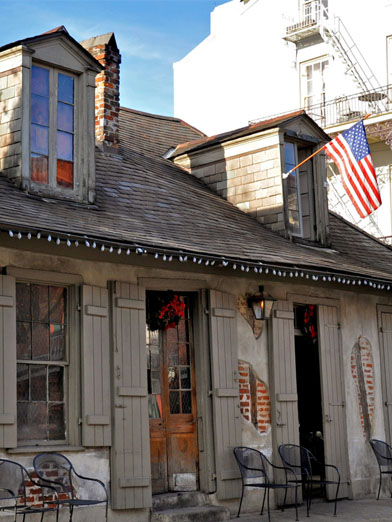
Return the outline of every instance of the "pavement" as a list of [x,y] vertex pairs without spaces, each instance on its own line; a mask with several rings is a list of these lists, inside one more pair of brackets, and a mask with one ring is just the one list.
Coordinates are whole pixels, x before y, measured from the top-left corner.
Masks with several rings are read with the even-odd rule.
[[[316,500],[318,499],[313,500],[309,518],[306,517],[306,508],[305,504],[298,507],[298,517],[301,522],[353,522],[392,522],[392,498],[378,500],[374,499],[348,500],[339,500],[337,506],[337,516],[333,517],[334,503]],[[283,513],[280,509],[271,511],[271,522],[295,522],[295,511],[294,507],[288,507]],[[262,517],[260,514],[241,514],[240,518],[232,517],[231,520],[239,522],[268,522],[268,514],[265,512]]]

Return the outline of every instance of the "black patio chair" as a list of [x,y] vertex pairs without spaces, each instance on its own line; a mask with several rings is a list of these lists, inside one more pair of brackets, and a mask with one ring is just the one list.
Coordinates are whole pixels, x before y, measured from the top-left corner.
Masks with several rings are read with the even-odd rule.
[[[42,485],[33,479],[27,470],[20,464],[16,462],[4,459],[0,459],[0,511],[9,511],[14,513],[14,522],[16,521],[18,515],[23,515],[24,522],[26,515],[32,514],[41,513],[41,522],[46,512],[56,512],[56,522],[58,521],[59,507],[58,495],[54,487]],[[34,488],[35,492],[33,501],[29,501],[30,497],[29,488]]]
[[45,484],[49,483],[53,487],[55,487],[59,495],[59,504],[68,506],[70,514],[69,520],[72,521],[74,507],[91,506],[101,504],[105,504],[105,519],[107,522],[108,510],[108,497],[107,490],[104,484],[101,480],[89,477],[85,477],[77,473],[69,459],[63,455],[58,453],[41,453],[35,457],[33,463],[35,471],[41,482]]
[[[392,447],[384,441],[376,439],[372,439],[369,441],[377,460],[379,467],[380,478],[379,481],[379,487],[378,491],[377,500],[379,500],[382,482],[382,475],[384,474],[391,475],[392,479]],[[392,491],[391,493],[391,499],[392,497]]]
[[[290,444],[280,445],[278,449],[283,465],[286,471],[291,474],[294,470],[299,477],[298,482],[303,484],[303,491],[306,499],[307,517],[309,517],[309,512],[311,507],[313,486],[317,485],[323,487],[336,485],[336,491],[334,505],[334,516],[336,516],[338,491],[340,486],[340,474],[338,468],[333,465],[320,462],[315,457],[310,451],[302,446]],[[326,479],[326,472],[327,468],[333,469],[336,476],[336,480]],[[320,475],[315,476],[314,469],[320,470]],[[287,478],[288,482],[292,482],[293,478]],[[286,498],[286,493],[285,497],[283,505],[285,504]]]
[[[282,489],[295,489],[295,501],[296,521],[298,521],[297,494],[297,490],[299,485],[295,480],[293,483],[282,483],[274,482],[272,478],[273,470],[278,469],[283,470],[283,468],[272,464],[266,456],[256,449],[245,447],[236,447],[233,451],[241,473],[242,483],[242,492],[237,517],[239,517],[241,509],[245,487],[252,487],[264,489],[263,501],[260,515],[263,515],[266,495],[267,501],[268,521],[270,522],[270,513],[269,490]],[[296,477],[295,470],[293,472],[294,477]]]

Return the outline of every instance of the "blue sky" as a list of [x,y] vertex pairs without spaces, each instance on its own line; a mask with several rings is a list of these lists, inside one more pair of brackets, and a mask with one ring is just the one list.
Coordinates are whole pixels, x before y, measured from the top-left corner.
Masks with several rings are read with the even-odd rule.
[[72,36],[78,41],[111,31],[115,33],[117,41],[122,57],[120,87],[120,99],[121,105],[143,111],[167,115],[173,115],[173,83],[172,64],[184,56],[209,34],[210,12],[217,6],[229,0],[60,0],[0,0],[0,16],[3,23],[0,35],[0,46],[22,38],[36,35],[63,24]]

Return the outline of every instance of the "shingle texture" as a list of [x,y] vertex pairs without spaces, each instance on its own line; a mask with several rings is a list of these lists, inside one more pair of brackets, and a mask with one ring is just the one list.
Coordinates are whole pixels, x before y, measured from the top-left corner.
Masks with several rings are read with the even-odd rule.
[[0,176],[0,226],[10,225],[35,230],[43,229],[59,233],[82,234],[107,241],[138,242],[143,245],[237,259],[351,273],[367,277],[392,278],[392,250],[331,213],[331,225],[332,249],[312,248],[290,242],[271,231],[214,193],[199,180],[160,156],[171,146],[201,136],[200,132],[173,118],[157,117],[122,108],[120,120],[120,143],[119,154],[113,155],[97,150],[97,202],[93,207],[59,200],[49,200],[23,193],[4,177]]

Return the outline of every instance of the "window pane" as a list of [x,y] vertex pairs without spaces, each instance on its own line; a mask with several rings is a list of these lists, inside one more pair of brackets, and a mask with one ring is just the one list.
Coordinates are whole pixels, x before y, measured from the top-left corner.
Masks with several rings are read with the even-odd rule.
[[73,161],[73,135],[62,131],[57,131],[57,158],[69,161]]
[[49,296],[48,291],[48,287],[45,285],[31,285],[31,291],[32,313],[32,320],[35,321],[45,322],[49,322],[48,311],[48,300]]
[[17,406],[18,441],[39,440],[47,440],[47,404],[44,402],[20,402]]
[[292,143],[286,142],[285,145],[285,158],[286,172],[287,172],[296,165],[295,149],[295,145]]
[[58,159],[57,162],[57,184],[65,188],[73,188],[73,161],[66,161]]
[[29,400],[29,365],[25,364],[17,364],[17,401]]
[[49,99],[36,95],[32,94],[31,99],[31,122],[34,123],[46,126],[49,126]]
[[49,440],[65,440],[65,427],[64,404],[49,404]]
[[57,118],[57,128],[64,131],[73,132],[74,130],[74,123],[73,119],[74,117],[74,113],[73,106],[58,102],[57,107],[58,107]]
[[47,365],[35,365],[30,367],[31,387],[31,401],[47,401]]
[[179,364],[184,365],[188,365],[190,364],[189,359],[189,345],[185,343],[184,343],[179,346]]
[[61,367],[50,366],[48,369],[49,374],[48,375],[49,397],[49,401],[63,402],[64,397],[64,391],[63,393],[64,388],[63,384],[64,376],[64,369]]
[[27,321],[31,320],[30,303],[30,285],[25,283],[16,283],[16,317],[17,321]]
[[172,389],[177,389],[179,388],[178,369],[175,367],[169,367],[168,370],[168,378],[169,388]]
[[45,156],[41,156],[37,154],[31,153],[31,180],[35,182],[48,184],[48,158]]
[[185,391],[187,392],[182,392],[182,413],[184,414],[188,414],[192,413],[192,405],[191,392],[189,391]]
[[65,288],[61,287],[49,287],[49,297],[50,317],[50,321],[54,323],[64,324],[65,320]]
[[191,387],[191,381],[190,368],[188,367],[182,367],[181,369],[180,367],[181,385],[181,389],[190,389]]
[[57,361],[65,359],[65,333],[63,325],[54,324],[50,323],[50,360],[54,360]]
[[72,77],[58,73],[58,100],[72,104],[73,104],[74,100],[74,80]]
[[36,94],[42,96],[49,97],[49,70],[36,66],[32,66],[31,85],[31,90],[32,94]]
[[31,359],[31,322],[17,322],[17,359]]
[[179,414],[180,412],[180,401],[179,392],[175,391],[176,392],[171,391],[169,396],[170,410],[170,414]]
[[40,323],[33,323],[32,328],[32,360],[49,360],[49,325]]
[[35,153],[44,155],[48,155],[48,147],[49,139],[48,128],[34,124],[31,124],[31,137],[30,135],[31,143],[31,151]]

